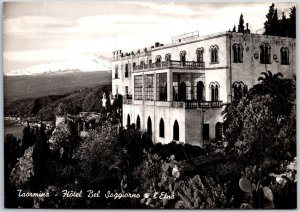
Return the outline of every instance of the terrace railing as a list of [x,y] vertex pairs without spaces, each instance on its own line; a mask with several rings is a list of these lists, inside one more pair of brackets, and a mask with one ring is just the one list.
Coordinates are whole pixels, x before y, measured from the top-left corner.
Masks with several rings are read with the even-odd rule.
[[[188,100],[184,101],[173,101],[169,103],[171,104],[167,106],[171,106],[173,108],[183,108],[187,109],[202,108],[220,108],[223,104],[223,102],[221,101],[201,101],[191,100]],[[132,99],[125,99],[123,103],[126,104],[133,104]]]
[[134,71],[150,69],[157,69],[166,68],[191,69],[201,69],[205,68],[205,62],[186,61],[179,61],[171,60],[169,61],[165,61],[157,62],[149,64],[137,65],[133,67],[133,69]]

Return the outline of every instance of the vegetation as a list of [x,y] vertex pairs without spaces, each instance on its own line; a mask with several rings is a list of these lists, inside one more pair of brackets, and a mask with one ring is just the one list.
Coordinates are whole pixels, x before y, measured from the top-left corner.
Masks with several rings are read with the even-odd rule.
[[296,7],[294,6],[290,9],[289,18],[286,18],[286,16],[284,12],[282,12],[281,17],[281,19],[279,19],[277,10],[274,3],[271,3],[273,4],[269,7],[269,11],[266,16],[267,20],[264,24],[264,28],[265,30],[264,34],[269,35],[280,36],[287,37],[296,38]]
[[[6,196],[5,203],[7,207],[42,208],[277,208],[296,208],[296,98],[295,79],[286,79],[279,73],[274,74],[268,71],[259,78],[259,82],[250,89],[246,97],[235,100],[224,109],[224,139],[218,144],[213,145],[205,150],[194,146],[171,143],[166,145],[158,144],[153,144],[147,133],[137,130],[133,124],[126,129],[120,128],[118,120],[121,116],[117,112],[121,104],[117,101],[107,109],[102,111],[104,116],[88,129],[79,133],[73,121],[62,120],[50,134],[46,133],[44,127],[33,129],[28,125],[24,130],[24,135],[22,141],[9,134],[5,139],[5,186]],[[17,198],[17,189],[33,192],[43,191],[51,193],[49,198]],[[106,198],[107,191],[121,196],[129,193],[141,194],[140,198]],[[82,198],[63,198],[62,193],[64,189],[80,192],[82,190]],[[56,109],[56,115],[63,117],[70,109],[66,104],[60,103]],[[87,198],[89,188],[96,192],[101,191],[100,198]]]
[[244,33],[245,32],[244,21],[242,13],[240,16],[238,27],[238,32],[240,33]]
[[[267,19],[264,24],[264,33],[262,34],[269,35],[296,38],[296,8],[294,5],[290,10],[289,17],[287,18],[285,13],[283,12],[279,15],[274,3],[272,3],[267,14],[266,15],[266,19]],[[237,29],[235,24],[233,28],[232,31],[233,32],[245,33],[245,29],[244,22],[243,14],[241,14],[239,19],[239,23]],[[278,17],[281,16],[281,18]]]

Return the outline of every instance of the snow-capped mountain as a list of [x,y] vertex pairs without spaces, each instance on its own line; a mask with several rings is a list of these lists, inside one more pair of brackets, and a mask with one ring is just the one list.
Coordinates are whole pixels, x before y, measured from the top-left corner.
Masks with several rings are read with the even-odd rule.
[[106,58],[102,56],[95,55],[91,57],[89,57],[89,56],[76,59],[68,60],[57,62],[37,65],[22,69],[5,72],[4,75],[9,76],[33,75],[46,74],[54,74],[74,72],[81,72],[104,71],[110,71],[111,69],[111,60]]

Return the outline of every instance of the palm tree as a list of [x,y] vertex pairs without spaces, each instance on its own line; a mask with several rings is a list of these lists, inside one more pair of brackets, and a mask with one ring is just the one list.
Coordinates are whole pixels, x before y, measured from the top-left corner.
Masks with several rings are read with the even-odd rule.
[[291,79],[289,79],[283,78],[283,76],[281,72],[274,74],[273,75],[271,71],[266,71],[268,72],[264,72],[260,73],[264,76],[258,78],[259,83],[255,85],[250,89],[248,94],[247,97],[247,101],[251,101],[255,97],[269,96],[272,100],[272,111],[274,111],[274,114],[288,114],[290,113],[291,105],[291,96],[293,87],[293,83]]
[[248,94],[248,98],[251,99],[256,95],[270,95],[273,97],[286,98],[288,94],[289,96],[291,85],[291,80],[289,79],[285,79],[281,78],[283,77],[282,73],[279,72],[273,75],[271,71],[266,71],[268,72],[264,72],[260,73],[264,76],[258,78],[258,81],[260,81],[260,83],[255,85],[250,89]]

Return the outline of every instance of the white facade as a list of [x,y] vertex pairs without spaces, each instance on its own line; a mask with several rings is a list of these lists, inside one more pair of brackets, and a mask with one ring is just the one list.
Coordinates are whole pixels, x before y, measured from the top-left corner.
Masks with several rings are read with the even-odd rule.
[[286,77],[292,78],[296,74],[295,59],[296,46],[295,39],[254,34],[247,34],[227,32],[201,37],[196,36],[189,38],[184,38],[166,46],[158,43],[153,46],[125,54],[120,49],[113,54],[112,89],[113,95],[120,94],[126,98],[123,105],[123,125],[134,124],[140,128],[151,133],[154,142],[168,143],[174,140],[195,145],[201,146],[208,141],[220,139],[221,126],[222,121],[221,112],[225,103],[230,103],[236,94],[235,86],[240,85],[239,89],[243,89],[242,94],[256,83],[262,72],[269,70],[275,73],[280,72]]

